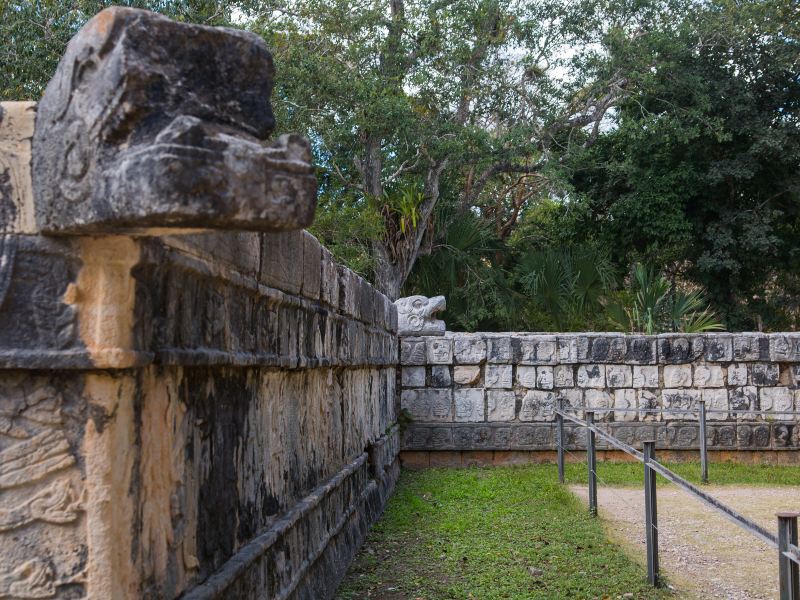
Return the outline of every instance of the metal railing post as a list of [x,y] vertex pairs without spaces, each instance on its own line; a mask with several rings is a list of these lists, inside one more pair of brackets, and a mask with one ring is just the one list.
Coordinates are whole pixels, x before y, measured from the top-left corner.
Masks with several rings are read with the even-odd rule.
[[798,542],[798,512],[782,512],[777,514],[778,522],[779,581],[780,600],[800,600],[800,585],[799,564],[783,554],[790,551],[790,544],[797,548]]
[[[560,412],[556,414],[557,428],[557,458],[559,482],[563,484],[565,480],[564,473],[564,446],[565,442],[564,435],[564,424],[562,414],[561,416]],[[557,398],[557,405],[558,411],[563,411],[563,398]]]
[[598,511],[597,504],[596,458],[595,434],[591,426],[594,424],[594,412],[586,411],[587,433],[587,453],[588,477],[589,510],[591,515],[596,516]]
[[701,479],[702,483],[708,483],[708,461],[706,433],[706,405],[704,400],[699,400],[699,426],[700,448],[701,470]]
[[649,463],[655,459],[655,441],[644,441],[644,476],[645,498],[646,536],[648,582],[655,587],[660,586],[659,575],[658,544],[657,515],[656,474],[651,469]]

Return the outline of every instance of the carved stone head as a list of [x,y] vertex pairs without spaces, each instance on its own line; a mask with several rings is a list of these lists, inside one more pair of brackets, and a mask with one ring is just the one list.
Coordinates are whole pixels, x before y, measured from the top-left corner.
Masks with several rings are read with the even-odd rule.
[[398,313],[398,335],[403,336],[413,336],[417,335],[434,336],[444,335],[446,327],[444,321],[435,319],[434,314],[446,309],[446,301],[444,296],[438,296],[431,298],[418,295],[398,299],[395,303]]
[[316,196],[316,184],[308,141],[298,136],[283,136],[270,146],[264,142],[275,125],[270,103],[274,70],[271,56],[261,38],[248,32],[180,23],[148,11],[113,7],[96,14],[71,41],[39,104],[32,149],[33,179],[37,223],[43,231],[68,233],[107,232],[169,227],[281,230],[302,228],[312,222]]

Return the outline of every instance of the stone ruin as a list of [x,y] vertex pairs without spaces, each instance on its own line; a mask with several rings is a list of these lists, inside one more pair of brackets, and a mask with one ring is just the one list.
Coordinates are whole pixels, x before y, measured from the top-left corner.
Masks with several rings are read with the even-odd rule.
[[[333,258],[304,228],[312,222],[317,188],[308,141],[294,135],[267,140],[275,124],[269,101],[274,76],[271,56],[261,39],[248,33],[173,22],[147,11],[111,7],[98,14],[75,36],[40,102],[0,102],[0,598],[221,598],[320,599],[332,597],[372,522],[378,518],[399,474],[400,444],[407,465],[462,464],[468,455],[509,459],[553,448],[552,408],[557,397],[576,407],[693,407],[698,398],[720,408],[800,408],[800,334],[631,337],[606,334],[448,334],[435,315],[445,307],[444,297],[401,299],[395,304]],[[776,452],[800,448],[798,422],[736,413],[712,421],[713,448]],[[617,436],[634,442],[657,434],[663,447],[688,448],[696,441],[696,425],[677,417],[661,425],[644,413],[605,413]],[[397,416],[401,405],[411,420],[401,437]]]

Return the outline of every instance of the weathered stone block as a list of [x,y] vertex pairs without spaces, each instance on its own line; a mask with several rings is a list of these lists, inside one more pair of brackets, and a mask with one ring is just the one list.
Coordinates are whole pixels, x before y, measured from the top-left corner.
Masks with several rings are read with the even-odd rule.
[[555,401],[556,395],[552,392],[537,390],[529,390],[523,398],[519,416],[519,421],[550,421],[554,419]]
[[748,361],[769,360],[769,338],[762,334],[738,334],[733,337],[733,358],[737,361]]
[[260,282],[291,294],[299,294],[302,288],[303,276],[303,269],[298,267],[298,260],[301,267],[303,263],[304,239],[302,231],[267,233],[263,235]]
[[416,367],[403,367],[401,371],[401,383],[403,387],[413,387],[420,388],[425,386],[426,380],[425,366],[418,366]]
[[554,383],[555,387],[564,388],[572,387],[575,385],[574,380],[574,371],[572,365],[558,365],[554,367]]
[[587,389],[584,393],[585,410],[597,410],[598,412],[596,416],[598,421],[609,413],[604,409],[609,409],[613,407],[613,399],[610,393],[603,390]]
[[434,387],[447,387],[452,385],[450,370],[450,367],[445,365],[435,365],[431,367],[431,385]]
[[544,366],[537,367],[536,388],[548,390],[553,389],[554,385],[554,372],[552,367]]
[[485,385],[488,388],[512,388],[512,365],[503,365],[487,364],[485,367],[485,375],[484,373]]
[[725,374],[722,366],[702,364],[694,366],[694,387],[706,388],[723,387],[725,384]]
[[582,388],[605,388],[606,372],[606,365],[580,365],[578,368],[577,381],[577,385]]
[[658,357],[659,363],[673,364],[688,363],[693,361],[703,355],[705,348],[705,340],[701,335],[685,336],[677,334],[662,334],[658,336]]
[[516,403],[516,397],[513,391],[495,390],[487,390],[488,422],[501,421],[512,421],[515,419]]
[[431,298],[419,295],[401,298],[394,302],[398,317],[398,336],[444,336],[446,327],[444,321],[436,319],[435,314],[446,310],[446,301],[444,296],[438,296]]
[[557,338],[554,336],[527,336],[512,338],[512,347],[514,354],[514,359],[518,364],[529,365],[534,365],[541,364],[548,365],[555,364],[558,359],[558,353]]
[[789,447],[796,448],[800,445],[800,425],[777,424],[773,424],[771,428],[772,434],[772,445],[776,448],[785,448]]
[[[736,387],[729,390],[729,406],[731,410],[740,411],[746,411],[753,410],[756,406],[758,388],[751,386],[744,386],[742,387]],[[755,418],[755,414],[751,412],[744,412],[746,413],[736,414],[734,418],[741,419],[750,419]]]
[[458,365],[454,367],[453,376],[454,382],[459,385],[472,385],[479,382],[481,373],[481,367],[477,365]]
[[461,364],[476,365],[480,364],[486,360],[486,343],[483,337],[464,334],[457,334],[454,340],[454,358],[456,363]]
[[751,381],[752,385],[761,386],[770,386],[775,385],[778,383],[780,375],[780,369],[778,364],[770,363],[756,363],[751,365]]
[[454,390],[455,418],[455,422],[481,422],[485,420],[484,390],[477,388],[467,388]]
[[452,390],[425,388],[427,389],[405,389],[401,391],[401,409],[408,411],[414,421],[424,422],[453,421],[453,415],[452,403],[453,395]]
[[606,376],[607,386],[611,388],[616,388],[631,387],[633,382],[632,371],[632,367],[625,365],[608,365],[606,368]]
[[800,362],[800,334],[769,334],[769,340],[770,360],[777,362]]
[[[271,56],[262,38],[246,31],[176,22],[148,11],[111,7],[92,18],[71,41],[39,103],[32,152],[32,172],[37,224],[43,232],[124,232],[133,229],[171,227],[211,227],[275,231],[299,229],[313,222],[317,184],[311,163],[310,143],[299,136],[282,136],[270,146],[263,142],[275,126],[269,100],[274,72]],[[63,210],[65,200],[71,209]]]
[[706,336],[706,350],[705,357],[707,361],[714,362],[730,362],[733,358],[733,340],[732,336],[724,334],[714,334]]
[[657,349],[656,338],[652,336],[628,336],[626,339],[626,353],[624,362],[631,365],[640,364],[655,364],[657,361]]
[[322,264],[322,247],[314,236],[304,231],[303,236],[304,247],[303,248],[303,266],[302,293],[305,297],[315,300],[320,298],[321,290]]
[[565,408],[582,408],[584,405],[583,390],[579,388],[568,388],[557,390],[556,394],[557,398],[561,398]]
[[707,420],[728,420],[728,413],[722,413],[710,412],[715,410],[728,411],[728,392],[726,389],[712,388],[702,389],[702,398],[705,403],[707,411]]
[[518,366],[516,369],[517,381],[520,386],[527,388],[536,388],[536,367],[530,366]]
[[639,421],[661,421],[661,414],[655,411],[660,408],[659,393],[660,392],[643,389],[637,390],[637,402],[639,410]]
[[656,366],[633,366],[633,372],[632,385],[636,388],[655,388],[659,387],[659,368]]
[[633,421],[637,418],[636,405],[636,391],[632,389],[617,389],[614,393],[614,421]]
[[513,351],[510,337],[496,337],[488,337],[486,341],[487,345],[487,359],[489,363],[510,363],[513,359]]
[[692,365],[668,365],[664,367],[664,386],[667,388],[688,387],[692,386]]
[[627,342],[624,336],[612,334],[605,334],[590,338],[590,342],[589,361],[594,362],[606,363],[613,362],[623,362],[627,353]]
[[686,389],[663,389],[662,396],[663,407],[666,409],[679,412],[664,414],[664,420],[692,420],[697,418],[697,403],[701,396],[700,390]]
[[424,339],[405,338],[400,341],[400,360],[402,365],[425,365],[427,356],[426,343]]
[[727,369],[727,382],[729,386],[745,386],[748,382],[748,369],[746,364],[730,364]]
[[446,338],[428,338],[426,341],[427,359],[428,364],[452,364],[453,360],[453,354],[452,339]]
[[587,361],[589,354],[589,337],[585,335],[575,334],[570,335],[561,335],[557,337],[558,355],[558,359],[560,363],[567,364],[572,364]]
[[[759,390],[760,402],[760,410],[765,411],[784,412],[782,411],[790,412],[794,410],[794,392],[786,387],[764,387]],[[778,420],[793,421],[796,417],[789,415],[764,415],[768,418],[774,418]]]
[[33,192],[31,188],[31,140],[33,136],[36,107],[35,102],[0,102],[0,182],[0,228],[0,235],[4,233],[33,233],[37,231],[34,214]]

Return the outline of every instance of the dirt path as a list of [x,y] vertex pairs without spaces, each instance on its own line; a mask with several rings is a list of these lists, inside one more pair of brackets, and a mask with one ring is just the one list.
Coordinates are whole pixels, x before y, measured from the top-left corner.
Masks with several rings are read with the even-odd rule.
[[[756,538],[677,488],[671,487],[658,489],[659,552],[661,569],[682,598],[740,600],[777,600],[777,552]],[[614,488],[601,486],[598,490],[599,512],[605,523],[611,539],[627,548],[636,560],[645,562],[645,548],[643,490],[639,488]],[[800,487],[763,488],[757,487],[706,486],[704,490],[771,531],[776,531],[775,511],[800,508]],[[586,487],[572,485],[571,490],[586,501],[587,497]]]

